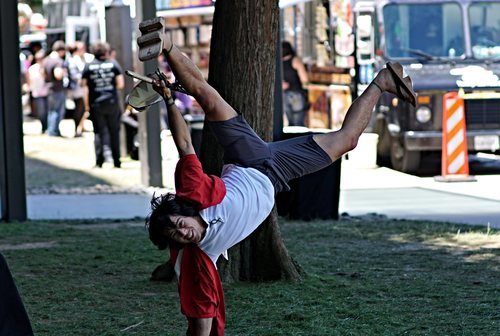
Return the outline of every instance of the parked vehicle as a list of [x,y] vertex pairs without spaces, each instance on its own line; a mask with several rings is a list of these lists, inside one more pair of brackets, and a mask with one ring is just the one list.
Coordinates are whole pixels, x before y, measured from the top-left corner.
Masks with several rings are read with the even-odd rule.
[[356,40],[360,87],[369,83],[374,74],[382,68],[387,61],[400,62],[411,77],[418,99],[416,108],[389,94],[384,94],[375,108],[373,129],[379,136],[377,152],[379,162],[391,163],[394,169],[410,173],[418,170],[423,155],[441,151],[442,143],[442,129],[443,95],[449,92],[459,92],[460,97],[464,99],[467,140],[469,153],[483,151],[499,153],[500,146],[500,0],[486,0],[480,1],[462,0],[448,1],[426,0],[419,1],[403,0],[386,1],[359,1],[355,3],[354,10],[357,35]]

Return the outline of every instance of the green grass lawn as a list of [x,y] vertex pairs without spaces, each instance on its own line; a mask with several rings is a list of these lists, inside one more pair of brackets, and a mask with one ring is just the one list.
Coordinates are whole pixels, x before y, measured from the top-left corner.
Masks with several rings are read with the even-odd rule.
[[[399,221],[322,221],[306,222],[281,220],[284,238],[291,254],[306,272],[301,283],[276,282],[224,284],[228,312],[226,335],[500,335],[500,232],[484,228],[425,222]],[[39,222],[0,224],[0,249],[9,263],[29,314],[36,335],[184,335],[186,322],[179,311],[176,283],[149,282],[150,272],[167,257],[165,252],[156,250],[149,241],[142,222],[102,222]]]

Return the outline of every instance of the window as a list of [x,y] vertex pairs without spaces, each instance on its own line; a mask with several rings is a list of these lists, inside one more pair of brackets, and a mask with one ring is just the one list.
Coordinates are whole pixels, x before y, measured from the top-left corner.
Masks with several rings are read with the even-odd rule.
[[460,57],[464,54],[465,48],[463,23],[461,7],[456,2],[443,3],[389,4],[383,8],[384,23],[385,50],[389,58],[412,58],[420,60],[430,60],[443,57],[450,58]]
[[500,2],[495,3],[489,2],[472,3],[469,9],[469,15],[470,29],[472,52],[474,57],[482,59],[489,58],[500,58]]

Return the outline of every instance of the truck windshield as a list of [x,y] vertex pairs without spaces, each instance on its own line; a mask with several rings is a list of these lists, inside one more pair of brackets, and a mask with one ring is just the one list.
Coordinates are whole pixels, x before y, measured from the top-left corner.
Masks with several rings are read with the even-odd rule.
[[464,55],[465,48],[462,11],[458,3],[447,2],[445,3],[434,3],[388,4],[383,8],[384,30],[387,56],[393,58],[413,58],[421,60],[429,60],[446,57],[453,58]]
[[500,2],[480,2],[472,4],[469,8],[469,16],[472,51],[474,57],[481,59],[492,58],[500,59]]

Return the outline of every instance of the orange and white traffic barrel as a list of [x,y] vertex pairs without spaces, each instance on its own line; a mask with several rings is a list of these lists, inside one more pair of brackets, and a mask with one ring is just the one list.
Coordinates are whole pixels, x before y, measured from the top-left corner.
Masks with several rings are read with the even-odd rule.
[[443,100],[442,140],[442,159],[441,176],[439,180],[446,181],[470,181],[475,179],[469,176],[469,167],[465,117],[464,102],[463,98],[456,92],[450,92],[444,95]]

